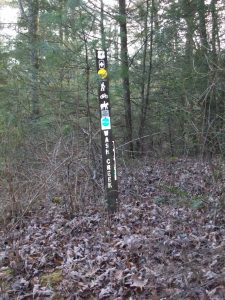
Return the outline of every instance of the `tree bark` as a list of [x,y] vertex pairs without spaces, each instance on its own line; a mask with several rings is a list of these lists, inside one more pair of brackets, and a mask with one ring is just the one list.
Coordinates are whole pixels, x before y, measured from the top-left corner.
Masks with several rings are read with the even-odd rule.
[[219,92],[217,87],[219,80],[218,71],[220,67],[219,65],[220,63],[218,57],[218,53],[220,53],[220,44],[219,29],[218,20],[217,5],[217,0],[211,0],[210,7],[211,14],[212,20],[212,33],[211,37],[212,51],[211,60],[212,62],[210,67],[211,71],[210,81],[212,84],[212,88],[210,96],[211,96],[211,101],[215,101],[215,121],[214,130],[216,133],[216,143],[214,143],[217,148],[217,152],[221,152],[221,143],[224,143],[224,136],[218,133],[223,131],[224,121],[224,95]]
[[199,20],[199,29],[201,44],[201,65],[200,69],[202,74],[204,74],[202,81],[202,94],[203,96],[201,100],[203,107],[203,113],[204,111],[203,120],[203,124],[202,128],[203,136],[203,144],[202,155],[207,159],[211,159],[215,148],[214,130],[216,109],[216,105],[214,97],[212,97],[213,89],[213,85],[211,85],[212,82],[210,78],[210,64],[209,66],[210,58],[209,60],[210,50],[207,34],[206,17],[206,7],[205,0],[198,0],[197,3],[197,8]]
[[139,139],[137,142],[137,151],[142,153],[143,155],[143,141],[142,139],[146,125],[146,121],[148,106],[149,108],[150,88],[152,71],[152,67],[153,45],[153,18],[154,0],[152,0],[150,27],[150,35],[149,56],[149,66],[147,72],[146,71],[146,65],[148,45],[148,38],[149,34],[148,29],[149,31],[148,24],[148,19],[150,2],[151,1],[147,0],[146,5],[146,13],[144,27],[145,40],[144,43],[143,61],[142,68],[143,66],[142,77],[141,98],[141,110],[140,123],[138,135]]
[[119,21],[120,28],[121,50],[121,61],[122,73],[123,93],[124,103],[125,113],[126,137],[126,142],[129,142],[129,146],[128,150],[132,158],[134,155],[133,149],[133,145],[132,136],[133,138],[132,129],[132,116],[131,105],[130,90],[129,71],[128,52],[127,31],[126,5],[126,1],[124,0],[119,0],[119,14],[120,12]]
[[186,22],[186,26],[185,39],[186,37],[185,46],[185,51],[184,62],[183,75],[185,80],[183,80],[184,93],[183,102],[183,106],[185,110],[192,113],[186,115],[191,119],[186,122],[185,123],[182,115],[180,125],[182,127],[183,137],[183,145],[185,150],[187,146],[186,143],[186,138],[188,135],[188,142],[190,138],[191,140],[192,150],[196,155],[199,151],[199,146],[196,141],[196,133],[194,136],[192,133],[192,128],[189,124],[193,122],[193,113],[194,101],[192,96],[194,83],[195,79],[194,78],[193,66],[194,58],[194,33],[196,26],[195,22],[196,12],[196,7],[195,3],[191,0],[184,0],[181,2],[182,16]]
[[30,52],[31,74],[31,95],[32,115],[32,119],[36,119],[38,118],[40,113],[39,98],[39,52],[38,48],[39,36],[38,38],[39,32],[39,0],[31,0],[33,1],[29,1],[28,14],[28,18],[29,22],[28,27],[29,40]]
[[100,21],[101,35],[101,39],[102,49],[105,50],[106,50],[106,39],[104,25],[104,5],[103,0],[101,0],[101,17]]

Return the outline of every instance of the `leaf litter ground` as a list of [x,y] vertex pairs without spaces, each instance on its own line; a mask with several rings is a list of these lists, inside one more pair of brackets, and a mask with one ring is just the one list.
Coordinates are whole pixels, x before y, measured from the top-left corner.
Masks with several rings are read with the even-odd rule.
[[166,299],[185,299],[216,300],[225,299],[225,252],[224,185],[225,179],[223,165],[209,164],[191,159],[179,159],[171,161],[162,161],[144,163],[131,167],[125,167],[120,172],[120,211],[110,219],[102,208],[102,204],[97,203],[86,205],[85,209],[71,219],[67,218],[63,206],[53,204],[27,217],[16,224],[10,224],[1,230],[0,273],[0,299],[143,299],[161,300]]

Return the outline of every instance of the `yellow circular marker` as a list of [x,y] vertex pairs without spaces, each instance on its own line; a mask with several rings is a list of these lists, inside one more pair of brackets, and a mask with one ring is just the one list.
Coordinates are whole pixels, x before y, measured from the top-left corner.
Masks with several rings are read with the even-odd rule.
[[107,78],[107,74],[108,76],[106,69],[102,68],[100,70],[99,68],[98,75],[102,78],[100,79],[104,79]]

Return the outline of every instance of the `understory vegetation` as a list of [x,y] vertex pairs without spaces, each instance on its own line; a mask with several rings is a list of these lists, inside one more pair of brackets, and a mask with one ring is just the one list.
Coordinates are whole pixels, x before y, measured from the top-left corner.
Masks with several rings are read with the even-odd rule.
[[[137,161],[129,165],[124,165],[119,169],[120,195],[120,210],[115,215],[109,216],[100,197],[94,197],[93,191],[86,190],[82,198],[78,192],[77,205],[72,216],[68,212],[70,194],[69,190],[60,193],[60,179],[64,166],[59,164],[57,171],[49,181],[54,183],[52,198],[47,200],[44,188],[35,193],[43,205],[36,210],[34,205],[27,208],[11,222],[4,225],[1,230],[0,275],[0,286],[3,299],[224,299],[224,277],[225,273],[224,240],[224,207],[225,202],[224,185],[225,178],[224,165],[220,162],[220,170],[213,168],[211,164],[194,159],[173,159],[169,160],[146,160],[142,162]],[[40,186],[47,182],[42,174]],[[218,161],[214,161],[214,165],[218,165]]]
[[[223,0],[120,0],[116,1],[96,0],[1,0],[0,17],[0,300],[59,299],[84,299],[221,300],[225,299],[225,163],[224,159],[225,153],[225,5]],[[102,107],[110,112],[112,132],[115,143],[118,174],[119,200],[118,210],[112,215],[107,209],[102,167],[102,161],[100,111]],[[107,77],[107,82],[101,82],[108,93],[100,105],[99,81],[96,65],[96,50],[107,51],[107,70],[103,69],[102,78]],[[115,168],[110,167],[110,180],[115,177]]]

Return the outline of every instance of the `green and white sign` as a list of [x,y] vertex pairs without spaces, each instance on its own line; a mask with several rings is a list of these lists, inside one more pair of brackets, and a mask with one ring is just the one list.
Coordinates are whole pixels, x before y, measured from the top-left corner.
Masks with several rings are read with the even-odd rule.
[[110,117],[102,117],[101,120],[101,128],[102,130],[106,130],[111,129],[111,126]]

